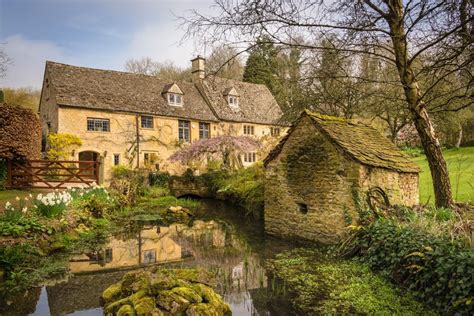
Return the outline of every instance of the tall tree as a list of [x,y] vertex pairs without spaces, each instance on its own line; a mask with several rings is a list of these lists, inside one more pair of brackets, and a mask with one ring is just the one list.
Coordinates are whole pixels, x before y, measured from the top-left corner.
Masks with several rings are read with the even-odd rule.
[[242,80],[244,69],[243,63],[240,57],[238,50],[232,47],[228,46],[219,46],[213,50],[207,59],[206,64],[206,73],[229,79]]
[[17,89],[10,88],[6,88],[2,91],[4,91],[4,96],[5,102],[11,105],[16,105],[31,109],[35,113],[37,113],[40,99],[41,91],[39,90],[28,88],[15,88]]
[[[215,0],[218,10],[216,15],[208,16],[196,12],[185,20],[188,24],[188,36],[208,34],[203,43],[220,41],[253,42],[254,36],[268,36],[275,43],[281,45],[299,46],[311,50],[326,50],[316,39],[330,37],[337,40],[336,49],[348,54],[368,54],[388,62],[397,70],[399,82],[404,89],[405,105],[416,128],[429,163],[435,194],[436,205],[440,207],[453,207],[453,202],[447,166],[442,154],[441,147],[428,112],[427,93],[439,83],[454,73],[458,73],[469,78],[464,89],[449,89],[450,99],[462,98],[466,102],[453,108],[450,102],[444,104],[443,109],[456,110],[472,105],[472,73],[474,22],[472,1],[464,0],[413,0],[409,1],[397,0],[379,0],[339,1],[325,0],[316,1],[300,0],[280,0],[272,1],[250,0]],[[424,74],[433,74],[437,79],[428,86],[420,86],[419,77]],[[313,38],[313,44],[297,44],[291,40],[298,34],[307,38]],[[423,63],[417,61],[426,56]]]
[[0,47],[0,78],[2,78],[6,76],[8,66],[11,62],[11,60],[8,56],[4,51],[3,47]]
[[125,66],[125,70],[129,72],[154,76],[157,76],[161,78],[172,80],[188,81],[191,82],[192,78],[190,69],[185,69],[181,68],[170,61],[160,62],[154,61],[149,57],[145,57],[140,59],[131,59],[127,60]]

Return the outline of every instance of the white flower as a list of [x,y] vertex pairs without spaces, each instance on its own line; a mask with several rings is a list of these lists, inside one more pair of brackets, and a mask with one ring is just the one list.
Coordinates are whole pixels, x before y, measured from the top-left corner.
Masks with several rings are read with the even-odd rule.
[[28,201],[28,197],[25,197],[24,200],[27,201]]
[[29,195],[30,200],[31,199],[33,198],[33,197],[31,193]]
[[73,187],[71,191],[74,192],[77,190],[74,188]]
[[37,200],[42,200],[43,196],[41,193],[39,195],[38,193]]
[[11,207],[11,203],[7,201],[5,205],[5,209],[7,209]]
[[26,213],[27,211],[27,207],[24,207],[22,210],[23,213]]
[[20,197],[18,196],[15,198],[18,202],[20,199]]

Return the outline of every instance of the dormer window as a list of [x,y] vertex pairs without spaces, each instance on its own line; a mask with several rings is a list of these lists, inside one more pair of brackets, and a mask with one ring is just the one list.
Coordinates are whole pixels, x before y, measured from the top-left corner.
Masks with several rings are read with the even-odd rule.
[[168,104],[172,106],[182,106],[183,104],[183,97],[184,93],[182,91],[176,83],[172,83],[172,84],[167,85],[164,87],[163,94],[166,99]]
[[228,98],[228,102],[229,106],[236,107],[238,107],[238,97],[236,96],[230,96],[229,94]]
[[174,93],[167,93],[168,99],[168,104],[174,106],[182,106],[182,95]]
[[237,108],[239,107],[239,97],[238,93],[234,87],[231,87],[224,90],[223,96],[227,98],[227,102],[230,107]]

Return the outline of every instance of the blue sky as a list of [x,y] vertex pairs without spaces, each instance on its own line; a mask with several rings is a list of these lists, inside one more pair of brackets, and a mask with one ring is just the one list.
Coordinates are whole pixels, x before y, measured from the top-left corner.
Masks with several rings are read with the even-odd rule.
[[0,79],[0,86],[9,87],[32,87],[39,88],[41,84],[45,61],[50,60],[77,65],[100,68],[122,70],[127,59],[149,56],[158,61],[170,60],[183,67],[189,66],[189,60],[197,54],[204,54],[190,41],[180,44],[183,33],[176,18],[187,14],[189,9],[196,9],[201,12],[209,13],[212,0],[63,0],[0,0],[0,44],[12,61],[5,78]]

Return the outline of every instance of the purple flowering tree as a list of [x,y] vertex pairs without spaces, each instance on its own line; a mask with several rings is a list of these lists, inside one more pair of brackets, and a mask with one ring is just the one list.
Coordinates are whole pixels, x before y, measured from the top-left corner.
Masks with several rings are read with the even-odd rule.
[[257,150],[260,146],[260,142],[252,138],[243,136],[219,136],[206,139],[202,139],[195,141],[190,145],[179,150],[172,155],[169,159],[170,161],[179,162],[188,165],[193,161],[196,161],[211,157],[213,158],[222,160],[223,166],[230,169],[242,167],[242,163],[239,155],[244,152]]

